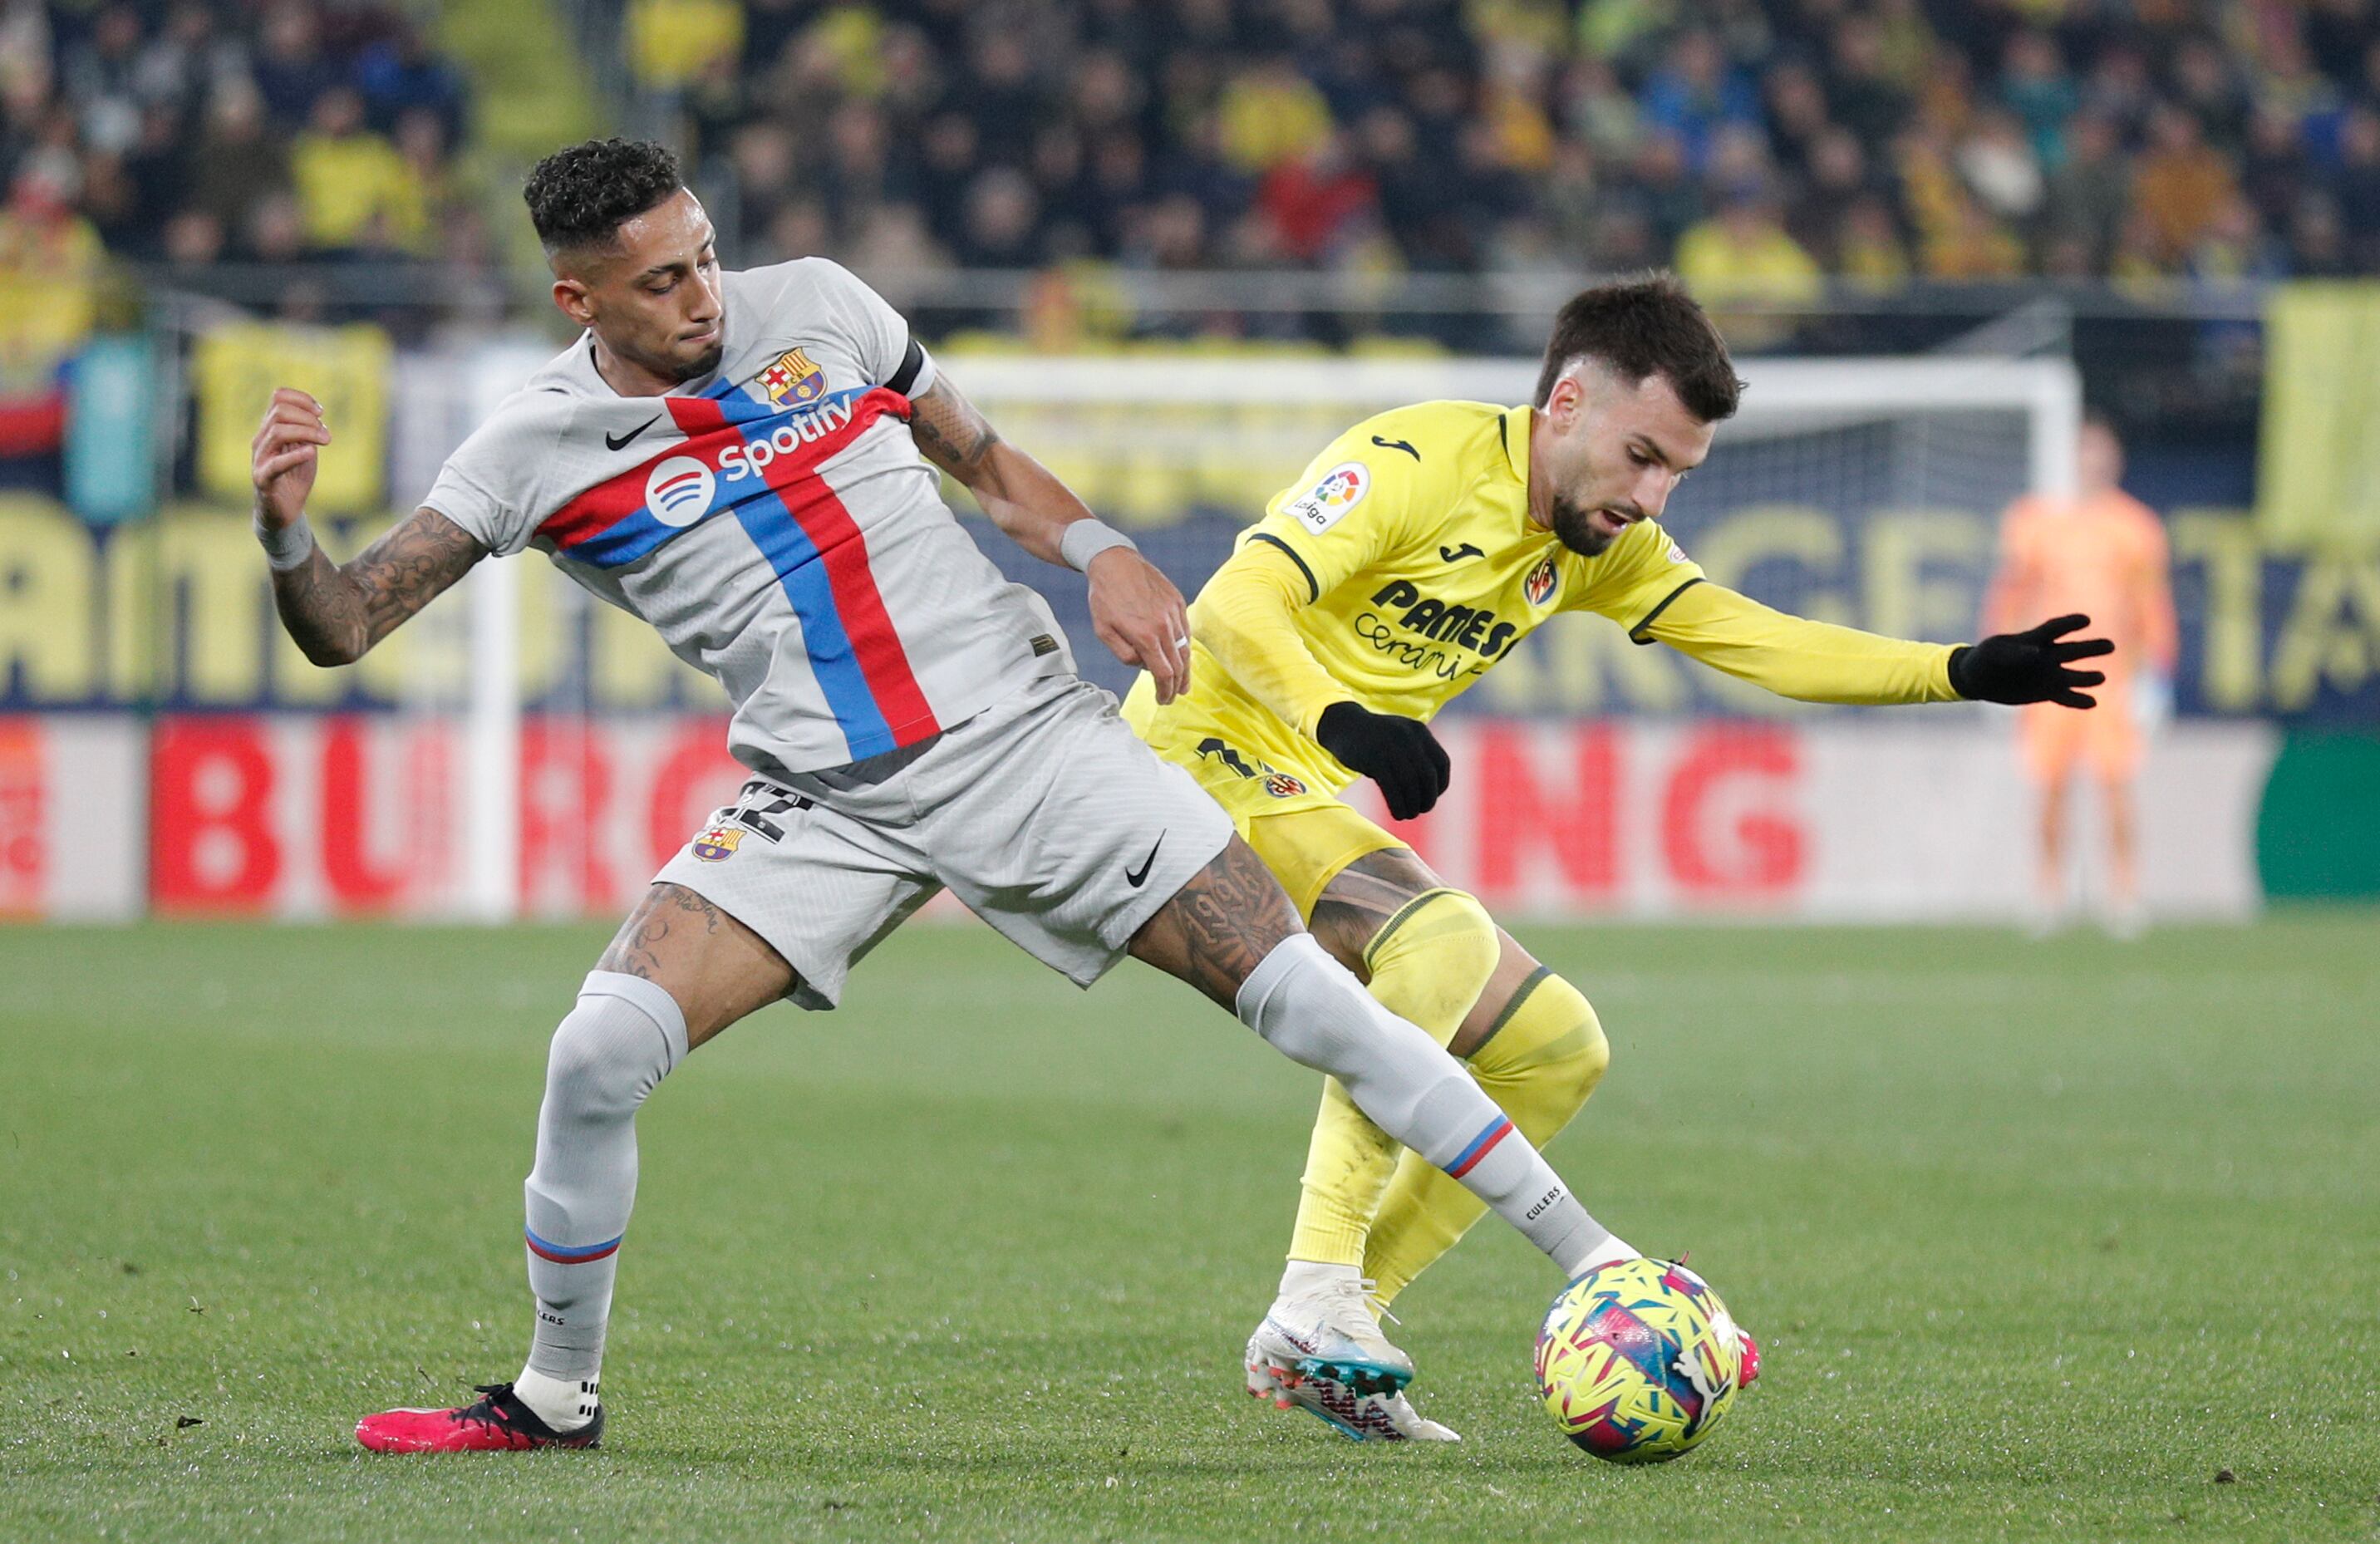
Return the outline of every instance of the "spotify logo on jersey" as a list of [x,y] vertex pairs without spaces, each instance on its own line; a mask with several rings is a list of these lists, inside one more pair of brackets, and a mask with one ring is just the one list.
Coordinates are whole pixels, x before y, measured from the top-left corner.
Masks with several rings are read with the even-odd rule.
[[716,484],[712,471],[701,462],[687,456],[672,456],[657,464],[649,476],[644,500],[657,519],[675,529],[692,525],[709,510]]

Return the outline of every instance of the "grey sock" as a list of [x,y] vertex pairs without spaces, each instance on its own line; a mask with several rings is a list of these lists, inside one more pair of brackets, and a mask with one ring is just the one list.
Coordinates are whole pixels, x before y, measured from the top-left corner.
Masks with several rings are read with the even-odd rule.
[[638,1169],[633,1118],[639,1104],[688,1052],[683,1014],[665,990],[639,978],[597,970],[587,977],[577,1005],[554,1034],[539,1124],[535,1166],[526,1184],[528,1268],[538,1312],[528,1367],[548,1378],[591,1385],[598,1377],[620,1246],[633,1204]]
[[1240,1019],[1291,1059],[1338,1077],[1356,1104],[1380,1129],[1459,1181],[1573,1276],[1610,1234],[1591,1217],[1532,1146],[1455,1059],[1417,1027],[1390,1013],[1309,935],[1298,934],[1278,945],[1243,982],[1235,1005]]

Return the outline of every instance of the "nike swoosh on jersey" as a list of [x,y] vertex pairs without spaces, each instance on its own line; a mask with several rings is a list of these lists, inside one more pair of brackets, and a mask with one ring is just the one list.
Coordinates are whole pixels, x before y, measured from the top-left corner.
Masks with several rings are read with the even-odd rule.
[[1162,845],[1164,834],[1160,835],[1137,870],[1127,869],[1125,879],[1128,885],[1134,888],[1142,886],[1149,875],[1156,857]]
[[624,436],[615,437],[608,433],[603,436],[608,449],[615,452],[624,448],[660,420],[661,415],[656,415]]
[[1371,439],[1372,444],[1384,448],[1400,450],[1407,454],[1418,462],[1421,458],[1418,451],[1411,443],[1402,440],[1390,440],[1375,434]]

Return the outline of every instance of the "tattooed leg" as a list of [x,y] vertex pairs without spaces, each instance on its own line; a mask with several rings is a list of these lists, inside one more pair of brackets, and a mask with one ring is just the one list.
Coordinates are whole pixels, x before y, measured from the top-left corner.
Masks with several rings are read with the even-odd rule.
[[654,883],[606,947],[595,969],[650,980],[667,993],[684,1014],[688,1049],[699,1046],[736,1020],[784,996],[796,983],[796,973],[763,939],[707,899],[681,884]]
[[1225,848],[1136,933],[1129,945],[1133,955],[1194,986],[1227,1009],[1234,1007],[1240,988],[1254,969],[1283,941],[1303,932],[1293,906],[1277,879],[1240,837],[1234,835]]

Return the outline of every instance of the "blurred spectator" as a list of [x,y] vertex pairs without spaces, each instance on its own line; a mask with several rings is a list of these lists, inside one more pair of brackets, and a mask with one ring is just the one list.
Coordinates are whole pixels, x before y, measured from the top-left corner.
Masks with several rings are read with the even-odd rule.
[[1274,55],[1233,75],[1224,87],[1217,108],[1225,155],[1233,166],[1251,176],[1264,175],[1292,161],[1321,153],[1332,132],[1330,110],[1320,91],[1300,75],[1286,55]]
[[2371,272],[2380,267],[2380,105],[2359,107],[2346,116],[2340,138],[2340,164],[2334,184],[2333,196],[2350,261],[2359,271]]
[[1889,293],[1906,283],[1911,274],[1908,252],[1890,212],[1880,199],[1869,194],[1856,199],[1844,212],[1835,251],[1835,270],[1852,286],[1875,294]]
[[1640,110],[1646,124],[1677,137],[1689,165],[1699,171],[1707,163],[1713,136],[1726,126],[1757,127],[1761,121],[1758,97],[1750,79],[1725,57],[1717,36],[1706,30],[1685,31],[1672,46],[1664,64],[1648,78],[1640,95]]
[[2064,128],[2079,100],[2078,89],[2052,36],[2030,28],[2012,36],[2004,52],[1998,84],[1998,99],[2018,117],[2031,140],[2037,161],[2055,166],[2064,155]]
[[1799,62],[1788,61],[1769,70],[1766,85],[1766,124],[1772,152],[1780,166],[1794,174],[1804,170],[1817,144],[1831,133],[1843,133],[1830,121],[1825,91],[1815,72]]
[[2165,103],[2155,109],[2149,123],[2149,148],[2141,159],[2133,181],[2132,202],[2166,258],[2176,257],[2192,247],[2204,233],[2218,209],[2234,192],[2235,179],[2230,163],[2206,140],[2199,120],[2180,107]]
[[1694,225],[1678,240],[1676,273],[1720,315],[1731,341],[1742,348],[1759,348],[1779,341],[1791,328],[1770,317],[1729,317],[1730,307],[1788,309],[1809,305],[1822,294],[1822,275],[1815,261],[1783,228],[1774,190],[1757,183],[1729,189],[1717,214]]
[[283,146],[270,136],[261,93],[243,80],[216,89],[189,169],[187,207],[208,216],[225,232],[247,229],[258,201],[290,186],[288,164]]
[[2122,154],[2116,125],[2107,115],[2094,112],[2078,115],[2065,128],[2063,163],[2050,177],[2046,189],[2044,225],[2050,243],[2073,242],[2084,255],[2085,273],[2104,272],[2131,199],[2131,172]]
[[433,115],[443,143],[451,144],[461,140],[466,91],[459,71],[431,51],[417,25],[399,20],[389,36],[364,47],[355,64],[355,82],[363,94],[372,128],[395,135],[400,117],[408,112],[425,111]]
[[1901,128],[1909,114],[1912,97],[1888,68],[1884,30],[1873,18],[1851,13],[1839,21],[1832,38],[1827,94],[1833,117],[1869,145],[1882,145]]
[[994,165],[979,173],[968,189],[958,254],[967,267],[993,269],[1030,268],[1038,262],[1043,253],[1036,233],[1040,206],[1030,181],[1013,166]]
[[2251,116],[2245,148],[2240,159],[2240,183],[2265,229],[2275,232],[2285,230],[2307,188],[2312,170],[2296,119],[2276,105],[2261,103]]
[[0,396],[17,397],[50,389],[59,365],[89,335],[95,310],[94,286],[104,253],[97,230],[73,206],[68,187],[51,170],[31,166],[18,173],[10,184],[5,207],[0,207]]
[[297,137],[291,147],[290,167],[310,245],[333,250],[403,246],[416,235],[412,223],[421,218],[420,196],[408,168],[388,140],[366,128],[363,99],[354,88],[341,86],[323,92],[316,101],[307,130]]
[[1356,226],[1377,219],[1378,212],[1373,177],[1353,155],[1348,135],[1330,134],[1305,152],[1276,164],[1259,185],[1256,207],[1268,223],[1273,247],[1295,261],[1309,264],[1331,256]]
[[314,6],[285,0],[268,12],[262,30],[261,46],[254,65],[254,81],[271,118],[284,129],[293,129],[310,121],[316,101],[339,82],[339,72],[322,46],[321,19]]
[[632,0],[626,8],[626,50],[630,67],[641,84],[657,89],[675,89],[696,79],[713,59],[740,55],[743,46],[743,8],[733,0]]

